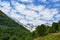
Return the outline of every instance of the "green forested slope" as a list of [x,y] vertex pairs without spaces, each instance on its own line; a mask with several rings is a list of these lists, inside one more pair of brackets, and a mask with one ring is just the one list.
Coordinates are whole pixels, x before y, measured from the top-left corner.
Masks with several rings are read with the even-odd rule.
[[20,25],[13,20],[7,16],[0,10],[0,40],[32,40],[32,37],[30,32],[21,25]]

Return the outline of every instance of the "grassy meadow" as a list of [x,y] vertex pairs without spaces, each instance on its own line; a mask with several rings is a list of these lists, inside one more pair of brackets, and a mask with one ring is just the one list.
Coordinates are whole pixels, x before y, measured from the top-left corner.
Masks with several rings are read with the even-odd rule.
[[33,40],[60,40],[60,32],[58,33],[51,33],[46,36],[36,38]]

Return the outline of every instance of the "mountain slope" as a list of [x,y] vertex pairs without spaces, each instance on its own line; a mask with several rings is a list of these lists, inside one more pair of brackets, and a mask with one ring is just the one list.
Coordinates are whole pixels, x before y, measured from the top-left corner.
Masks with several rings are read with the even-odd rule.
[[21,25],[20,25],[10,18],[6,15],[0,10],[0,40],[32,40],[32,36],[30,32],[31,31],[29,31],[26,29]]

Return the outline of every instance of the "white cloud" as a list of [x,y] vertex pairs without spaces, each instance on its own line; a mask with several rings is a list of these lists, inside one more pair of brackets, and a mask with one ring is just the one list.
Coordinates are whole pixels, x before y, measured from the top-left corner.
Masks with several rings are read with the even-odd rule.
[[1,2],[0,5],[4,7],[6,10],[10,5],[10,4],[6,2]]
[[[39,18],[40,15],[43,15],[43,18],[46,19],[50,20],[55,13],[56,15],[56,11],[48,9],[47,7],[47,9],[43,6],[39,5],[41,6],[35,6],[33,5],[27,6],[20,4],[17,2],[14,4],[15,9],[19,12],[26,15],[28,20],[29,18],[33,20],[34,17]],[[39,11],[39,15],[38,16],[36,12],[34,12],[34,11]],[[30,9],[30,10],[25,9],[26,7]],[[16,17],[18,17],[17,15]],[[52,11],[52,12],[51,13],[51,11]],[[54,13],[53,14],[53,12],[54,12]],[[12,14],[12,13],[11,12],[11,14]],[[14,14],[15,14],[15,13],[14,12]],[[51,14],[52,14],[52,15],[51,16]],[[14,15],[14,17],[15,17],[15,16]],[[40,18],[41,18],[41,17],[40,16]],[[33,11],[32,11],[32,10],[33,10]]]
[[22,18],[20,15],[16,14],[16,10],[14,10],[12,9],[10,13],[10,16],[14,18]]
[[36,11],[42,11],[45,7],[46,6],[38,5],[40,6],[35,6],[32,4],[31,4],[27,6],[27,10],[28,9]]
[[[10,12],[11,6],[10,8],[10,3],[6,2],[0,2],[0,11],[1,9],[4,13],[8,14],[9,10]],[[2,7],[1,8],[1,6],[2,6]]]
[[1,10],[6,14],[8,14],[9,10],[8,9],[0,8],[0,10]]
[[38,15],[37,16],[36,12],[30,10],[26,10],[23,12],[26,16],[33,17],[37,17]]
[[47,23],[45,22],[47,21],[39,20],[34,20],[33,23],[35,25],[39,25]]
[[60,18],[60,14],[58,14],[54,17],[59,18]]
[[51,20],[54,15],[58,13],[57,9],[51,9],[45,8],[43,11],[39,12],[39,15],[42,15],[42,19]]
[[20,4],[17,2],[14,4],[14,8],[19,12],[24,12],[24,10],[26,6],[22,4]]
[[17,3],[14,5],[14,6],[17,11],[25,15],[27,15],[25,16],[32,18],[30,17],[34,17],[38,16],[35,12],[31,10],[27,10],[26,8],[27,6]]
[[[22,23],[26,25],[28,23],[30,23],[34,25],[39,25],[47,23],[47,20],[49,21],[50,20],[54,20],[53,16],[58,13],[58,11],[55,7],[54,9],[44,8],[46,7],[42,5],[36,6],[32,4],[28,5],[21,4],[15,1],[12,1],[12,5],[14,6],[14,9],[12,9],[11,8],[11,7],[10,3],[6,2],[1,2],[0,5],[4,7],[0,8],[0,10],[1,10],[7,14],[9,11],[10,11],[9,15],[11,17],[15,19],[20,21]],[[60,15],[57,15],[56,18],[60,18]],[[22,0],[22,1],[26,2],[30,0]],[[49,22],[48,23],[53,23],[51,22],[53,21]],[[15,12],[19,12],[19,14],[17,13]],[[37,11],[39,12],[34,12]],[[18,15],[21,14],[23,15]],[[24,15],[26,16],[21,16]],[[44,0],[44,1],[45,1],[46,0]],[[11,12],[10,10],[11,9]],[[24,20],[24,18],[25,18],[25,19]],[[35,19],[34,20],[34,18],[35,18]],[[42,19],[44,20],[41,20]],[[27,21],[28,20],[30,21]],[[57,21],[57,20],[56,19],[56,21]],[[31,27],[30,26],[30,28],[31,28]]]
[[19,0],[17,1],[24,2],[28,2],[32,3],[34,1],[32,0]]

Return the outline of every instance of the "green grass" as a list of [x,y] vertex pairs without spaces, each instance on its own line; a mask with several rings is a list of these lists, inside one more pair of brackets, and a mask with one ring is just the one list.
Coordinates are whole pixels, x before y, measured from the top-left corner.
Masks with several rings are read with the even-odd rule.
[[47,36],[35,38],[34,40],[60,40],[60,33],[51,33],[47,35]]

